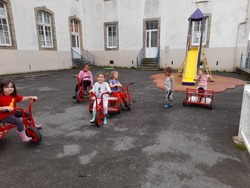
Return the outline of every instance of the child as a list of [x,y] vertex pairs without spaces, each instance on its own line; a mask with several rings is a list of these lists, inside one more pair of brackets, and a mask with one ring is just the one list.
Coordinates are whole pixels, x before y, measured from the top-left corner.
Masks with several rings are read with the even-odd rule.
[[122,103],[124,109],[124,104],[126,104],[126,98],[124,94],[122,94],[124,93],[120,91],[119,87],[123,87],[122,86],[119,81],[118,79],[119,75],[120,74],[116,71],[112,71],[110,75],[109,85],[111,89],[113,96],[116,97],[120,96],[122,100],[123,104]]
[[166,78],[165,82],[166,92],[166,96],[167,104],[162,107],[164,108],[170,108],[172,107],[173,95],[175,82],[174,77],[170,74],[172,73],[172,69],[170,67],[166,67],[165,69],[164,67],[164,73],[167,78]]
[[[15,124],[17,128],[17,131],[21,138],[23,142],[28,142],[33,139],[32,138],[27,136],[25,132],[23,122],[20,118],[21,116],[22,118],[22,114],[20,110],[16,110],[16,103],[23,101],[34,99],[37,100],[37,96],[21,96],[17,94],[17,89],[16,91],[15,83],[10,79],[5,79],[0,82],[0,120],[2,123],[6,123]],[[37,128],[41,128],[41,125],[36,125]],[[25,113],[25,117],[26,116],[30,115],[27,113]],[[9,112],[3,112],[7,110]]]
[[[110,88],[108,83],[106,82],[105,81],[105,74],[103,73],[98,73],[97,76],[97,80],[98,80],[93,86],[93,87],[89,92],[89,93],[94,92],[97,96],[98,100],[97,100],[99,104],[101,101],[101,97],[102,93],[106,92],[110,93],[112,92]],[[104,94],[103,97],[104,115],[105,115],[104,117],[103,124],[106,125],[107,123],[108,105],[108,94]],[[95,122],[96,112],[95,110],[96,106],[96,102],[94,102],[93,106],[93,110],[92,112],[93,116],[90,122],[93,123]]]
[[203,90],[207,90],[207,82],[209,79],[213,82],[214,82],[211,76],[206,74],[204,74],[202,69],[199,69],[198,71],[198,75],[196,80],[198,81],[198,85],[197,89]]
[[[88,64],[84,64],[82,67],[82,69],[79,73],[79,74],[74,76],[74,77],[78,77],[80,80],[79,86],[83,84],[81,83],[84,82],[84,93],[87,94],[87,87],[88,87],[92,88],[93,86],[93,77],[91,71],[89,71],[89,67]],[[73,99],[76,99],[76,97],[78,90],[78,83],[75,88],[75,96],[74,94]]]

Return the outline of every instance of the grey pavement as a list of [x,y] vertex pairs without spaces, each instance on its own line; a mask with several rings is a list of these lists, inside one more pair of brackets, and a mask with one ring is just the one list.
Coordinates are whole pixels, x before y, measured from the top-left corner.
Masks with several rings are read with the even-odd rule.
[[[99,128],[89,122],[91,115],[88,109],[88,104],[85,100],[81,105],[72,99],[73,92],[76,82],[72,74],[77,74],[79,70],[69,70],[46,72],[7,76],[15,80],[19,95],[36,95],[40,98],[33,106],[34,117],[37,123],[44,124],[41,132],[43,139],[39,145],[22,143],[15,130],[11,130],[0,142],[0,187],[26,188],[33,187],[43,188],[48,187],[58,188],[71,187],[106,187],[110,188],[129,187],[136,187],[149,188],[153,187],[166,188],[170,187],[199,188],[226,188],[230,187],[239,188],[250,187],[250,159],[249,154],[238,149],[232,141],[232,137],[238,134],[243,88],[240,86],[215,95],[213,110],[201,107],[189,106],[183,107],[182,102],[185,96],[185,92],[175,92],[173,108],[169,109],[163,109],[165,98],[165,92],[155,86],[149,76],[160,72],[154,71],[145,72],[127,69],[118,69],[121,83],[136,82],[130,88],[132,99],[136,101],[131,107],[131,111],[123,111],[119,114],[112,114],[108,119],[108,124]],[[92,68],[93,75],[102,70],[101,68]],[[227,73],[222,75],[242,78],[235,74]],[[25,107],[28,103],[24,102],[21,106]]]

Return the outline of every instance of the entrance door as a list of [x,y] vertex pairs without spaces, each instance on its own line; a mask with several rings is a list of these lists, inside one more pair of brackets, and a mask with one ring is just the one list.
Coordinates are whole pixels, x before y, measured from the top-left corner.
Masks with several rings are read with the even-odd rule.
[[147,58],[155,58],[157,54],[158,49],[157,45],[158,31],[158,21],[149,21],[147,22],[146,23],[146,53],[145,53]]
[[75,20],[71,20],[71,39],[72,43],[73,55],[73,59],[81,58],[80,43],[80,39],[79,26],[79,22]]

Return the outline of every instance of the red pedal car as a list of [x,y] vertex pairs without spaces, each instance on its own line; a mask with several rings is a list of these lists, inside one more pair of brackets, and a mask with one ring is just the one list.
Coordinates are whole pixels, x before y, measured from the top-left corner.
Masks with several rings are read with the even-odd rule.
[[198,105],[207,107],[211,110],[212,110],[212,106],[214,97],[214,91],[210,90],[194,89],[187,88],[186,91],[186,96],[184,100],[183,101],[183,106],[190,104]]
[[[23,122],[24,124],[27,136],[31,137],[32,138],[32,142],[37,143],[38,143],[42,140],[42,136],[39,131],[35,126],[35,123],[32,114],[32,105],[35,100],[31,100],[28,106],[28,109],[26,110],[22,109],[24,108],[17,107],[16,109],[21,111],[22,113]],[[0,140],[12,129],[16,127],[16,125],[14,124],[9,124],[1,123],[0,121]],[[29,116],[27,117],[25,117],[25,112],[28,112],[29,114]]]
[[84,81],[81,81],[79,77],[77,75],[76,79],[77,77],[78,85],[78,91],[76,97],[76,99],[78,103],[82,103],[84,99],[84,98],[88,98],[88,92],[90,89],[90,87],[87,88],[86,93],[84,93],[84,88],[85,90],[84,85]]

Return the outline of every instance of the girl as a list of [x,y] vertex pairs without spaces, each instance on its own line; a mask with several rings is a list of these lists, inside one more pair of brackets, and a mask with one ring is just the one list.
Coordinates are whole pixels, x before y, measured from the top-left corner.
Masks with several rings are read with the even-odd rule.
[[[79,83],[81,86],[83,81],[84,83],[84,91],[86,95],[87,93],[87,87],[88,87],[92,88],[93,86],[93,77],[91,71],[89,71],[89,66],[88,64],[85,64],[82,66],[82,70],[78,73],[80,74],[73,76],[80,79],[81,83]],[[76,97],[78,90],[78,83],[75,88],[75,96],[74,94],[73,99],[76,99]]]
[[164,108],[171,108],[172,106],[173,96],[175,81],[174,77],[172,75],[172,69],[170,67],[166,67],[165,69],[164,67],[164,73],[167,78],[166,78],[165,82],[166,92],[166,96],[167,104],[162,107]]
[[[98,99],[98,103],[100,103],[101,99],[101,97],[102,93],[106,92],[111,93],[111,90],[107,82],[105,82],[105,74],[103,73],[98,73],[97,75],[97,79],[98,81],[94,84],[92,89],[88,92],[90,93],[92,92],[96,94]],[[105,115],[103,123],[104,125],[107,124],[108,105],[108,94],[104,94],[103,97],[104,115]],[[92,123],[96,122],[95,121],[96,113],[95,109],[96,107],[96,102],[94,102],[93,106],[93,110],[92,115],[93,113],[93,118],[89,121]]]
[[[28,142],[33,139],[32,138],[27,136],[24,129],[23,121],[18,118],[22,117],[22,115],[21,111],[15,109],[16,107],[16,103],[23,101],[30,100],[28,99],[33,99],[38,100],[37,96],[21,96],[17,94],[17,92],[15,84],[12,79],[5,79],[0,82],[0,120],[2,123],[6,123],[15,124],[17,128],[17,131],[21,138],[23,142]],[[37,128],[41,128],[41,125],[36,125]],[[25,114],[26,117],[30,114]],[[9,112],[3,112],[7,110]]]
[[118,79],[119,75],[117,71],[112,71],[110,75],[110,78],[109,85],[112,91],[113,96],[116,97],[120,96],[122,100],[123,103],[122,104],[124,109],[124,104],[126,104],[126,98],[124,94],[119,89],[119,87],[123,87],[122,86],[119,81]]
[[204,74],[202,69],[199,69],[198,72],[198,76],[196,80],[198,81],[198,85],[197,89],[200,89],[207,90],[207,83],[209,79],[213,82],[214,82],[211,76],[210,75]]

